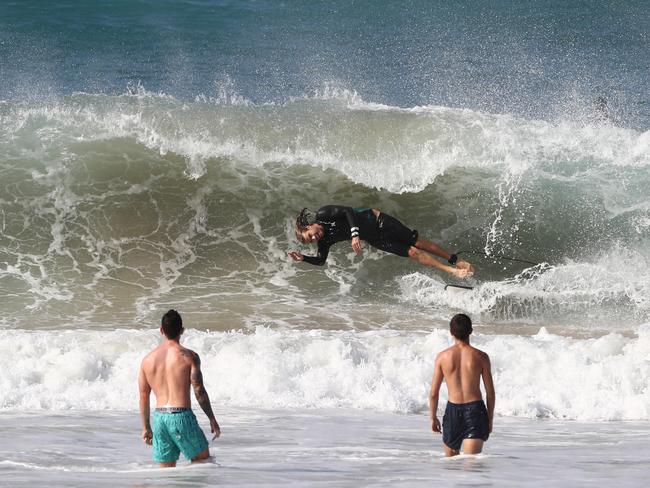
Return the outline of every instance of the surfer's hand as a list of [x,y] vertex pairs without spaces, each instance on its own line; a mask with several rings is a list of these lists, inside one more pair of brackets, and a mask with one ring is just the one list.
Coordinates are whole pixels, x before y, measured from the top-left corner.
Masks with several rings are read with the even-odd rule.
[[351,244],[354,251],[358,254],[361,252],[361,247],[360,238],[356,236],[352,238]]
[[151,429],[143,429],[142,436],[143,441],[148,445],[152,445],[152,433]]
[[432,419],[432,431],[434,432],[441,433],[441,426],[438,418],[437,417],[434,417],[433,421]]
[[219,437],[220,437],[221,431],[220,432],[220,427],[216,419],[212,418],[210,421],[211,427],[211,431],[214,435],[213,439],[211,440],[214,440]]
[[303,261],[304,257],[303,256],[300,252],[296,251],[291,251],[287,253],[295,262]]

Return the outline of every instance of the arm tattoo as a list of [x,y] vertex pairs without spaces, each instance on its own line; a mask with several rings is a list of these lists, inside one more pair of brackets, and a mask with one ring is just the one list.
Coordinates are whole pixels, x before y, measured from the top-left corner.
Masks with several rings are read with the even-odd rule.
[[194,356],[195,363],[191,375],[191,380],[196,398],[202,409],[209,418],[213,418],[214,416],[208,394],[203,384],[203,376],[200,367],[200,359],[196,353]]

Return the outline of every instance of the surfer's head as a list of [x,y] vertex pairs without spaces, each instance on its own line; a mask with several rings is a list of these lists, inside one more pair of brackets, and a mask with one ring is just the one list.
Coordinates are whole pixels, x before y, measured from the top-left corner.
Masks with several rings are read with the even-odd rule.
[[459,340],[466,342],[473,330],[472,325],[471,319],[467,315],[463,314],[457,314],[451,319],[450,324],[450,331],[453,337]]
[[307,208],[303,208],[299,214],[296,219],[296,230],[299,231],[306,230],[310,225],[314,223],[314,216]]
[[161,329],[164,334],[168,339],[172,340],[178,338],[182,334],[183,330],[183,325],[181,315],[175,310],[171,309],[163,315],[161,322]]
[[303,229],[296,228],[296,236],[299,241],[304,244],[308,244],[314,242],[318,242],[322,238],[324,234],[324,230],[322,226],[318,224],[310,224],[307,228]]
[[322,238],[324,234],[324,230],[321,225],[314,223],[314,218],[312,213],[307,208],[303,208],[296,220],[295,231],[296,238],[303,244],[308,244],[312,242],[316,242]]

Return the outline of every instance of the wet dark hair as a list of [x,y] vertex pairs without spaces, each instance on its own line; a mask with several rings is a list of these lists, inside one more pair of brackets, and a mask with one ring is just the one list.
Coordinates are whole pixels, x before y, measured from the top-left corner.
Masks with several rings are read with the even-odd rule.
[[298,231],[302,231],[308,228],[313,222],[313,218],[310,211],[307,208],[303,208],[297,217],[296,222],[296,228]]
[[181,315],[175,310],[171,309],[163,315],[161,322],[161,326],[165,335],[169,339],[175,339],[179,337],[183,329],[183,325]]
[[462,341],[467,341],[469,337],[473,330],[472,325],[471,319],[467,315],[463,314],[457,314],[451,319],[450,324],[450,331],[453,336],[458,339]]
[[295,235],[298,241],[304,244],[309,244],[310,241],[305,240],[305,239],[301,233],[308,229],[310,225],[314,223],[314,216],[307,208],[303,208],[299,214],[296,219],[295,228]]

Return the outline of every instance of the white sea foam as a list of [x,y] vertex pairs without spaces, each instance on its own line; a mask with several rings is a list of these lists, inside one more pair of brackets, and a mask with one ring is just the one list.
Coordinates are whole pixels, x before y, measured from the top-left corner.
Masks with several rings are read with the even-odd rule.
[[[575,312],[590,315],[591,311],[598,310],[601,315],[607,310],[634,310],[641,315],[650,311],[650,282],[647,259],[644,255],[617,248],[613,248],[599,256],[581,262],[567,261],[554,267],[544,263],[528,269],[509,279],[476,283],[474,292],[451,294],[444,289],[444,284],[439,278],[416,272],[398,278],[403,300],[445,310],[449,307],[502,320],[524,321],[527,317],[539,320],[544,317],[565,316]],[[635,263],[635,266],[611,266],[615,262]],[[623,323],[611,327],[625,328],[629,324]]]
[[38,131],[42,140],[59,143],[129,137],[161,154],[174,153],[186,158],[188,178],[199,178],[205,174],[207,159],[222,157],[236,158],[240,163],[260,166],[269,162],[281,162],[288,165],[305,164],[340,171],[356,183],[397,193],[420,191],[451,167],[484,168],[511,175],[535,168],[544,172],[546,165],[566,161],[591,161],[596,165],[643,167],[650,165],[650,133],[606,125],[589,125],[567,122],[557,124],[469,110],[431,106],[400,108],[364,102],[354,92],[334,87],[326,87],[309,98],[293,100],[284,105],[255,105],[238,101],[236,96],[225,93],[216,101],[199,99],[191,104],[166,96],[154,95],[140,89],[133,95],[118,97],[78,94],[62,101],[36,106],[16,106],[0,119],[0,124],[12,138],[29,131]]
[[[425,410],[434,356],[451,343],[447,330],[406,333],[391,331],[355,332],[316,331],[281,331],[259,328],[253,333],[187,331],[184,343],[201,355],[207,388],[215,405],[248,406],[271,408],[353,407],[381,411],[410,412]],[[638,327],[635,337],[628,338],[614,333],[598,338],[576,339],[553,335],[542,329],[535,336],[483,335],[477,330],[474,344],[491,355],[498,400],[496,413],[503,415],[576,419],[650,419],[650,362],[650,323]],[[158,331],[119,330],[112,332],[70,331],[7,331],[0,347],[0,407],[11,410],[112,409],[137,409],[137,369],[144,352],[154,347],[158,340]]]

